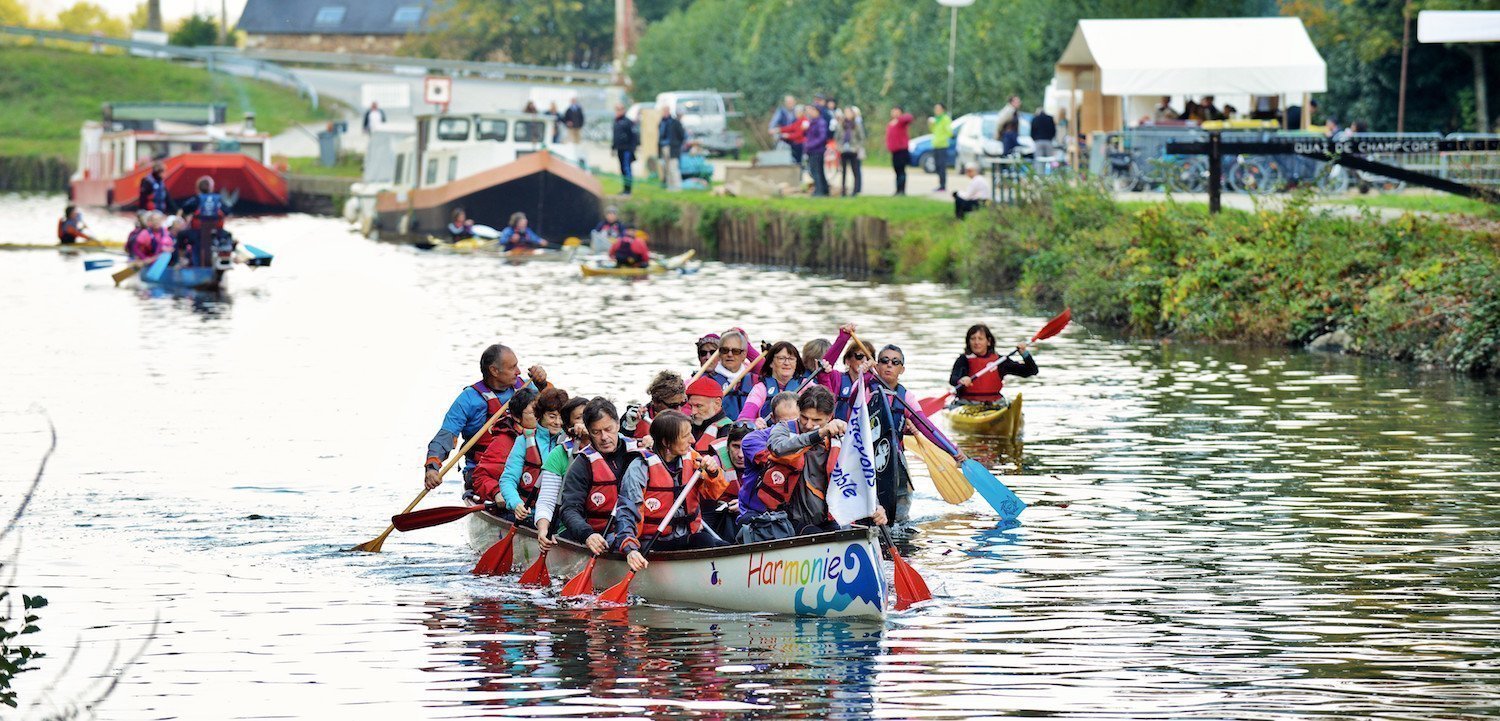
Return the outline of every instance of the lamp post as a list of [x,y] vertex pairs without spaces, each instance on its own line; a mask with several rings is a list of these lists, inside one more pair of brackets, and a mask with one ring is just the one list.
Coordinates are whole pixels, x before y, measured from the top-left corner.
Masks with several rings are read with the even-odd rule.
[[947,108],[952,112],[956,48],[957,12],[958,8],[972,5],[975,0],[937,0],[938,4],[949,7],[951,11],[950,30],[950,49],[947,70]]

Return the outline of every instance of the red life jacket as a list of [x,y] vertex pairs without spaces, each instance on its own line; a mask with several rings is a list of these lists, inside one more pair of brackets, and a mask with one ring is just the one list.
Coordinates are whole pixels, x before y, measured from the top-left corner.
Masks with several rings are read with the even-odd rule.
[[[590,445],[583,450],[584,456],[590,461],[591,485],[584,504],[583,514],[590,528],[597,533],[604,533],[608,528],[618,497],[618,479],[602,455]],[[633,452],[637,450],[632,443],[626,446],[627,452]]]
[[[805,466],[805,453],[807,448],[788,457],[777,457],[768,450],[762,450],[755,459],[757,463],[765,467],[757,481],[756,496],[769,512],[780,509],[790,498],[802,481],[802,473]],[[826,465],[827,473],[831,476],[833,469],[837,467],[841,446],[835,444],[829,444],[828,460]],[[822,498],[824,494],[809,486],[809,491]]]
[[714,453],[718,456],[728,486],[720,495],[718,499],[725,502],[737,499],[740,486],[737,472],[729,462],[728,447],[728,429],[733,423],[729,418],[725,417],[705,428],[694,444],[694,450],[702,454]]
[[530,508],[535,508],[540,489],[539,481],[542,471],[543,460],[540,452],[535,433],[526,437],[526,446],[523,465],[518,482],[518,490],[524,505]]
[[968,387],[959,387],[957,394],[960,399],[982,402],[998,402],[1002,397],[1003,380],[997,368],[979,376],[980,371],[1001,358],[993,351],[987,356],[977,356],[970,354],[964,356],[968,365],[967,375],[972,381]]
[[[490,444],[508,434],[502,432],[502,424],[505,419],[502,418],[474,443],[466,457],[467,461],[472,462],[486,450]],[[492,416],[499,411],[503,404],[498,398],[496,393],[487,386],[484,382],[480,381],[470,386],[485,400],[487,407],[487,418]],[[515,436],[512,428],[508,438],[513,446]],[[508,445],[504,450],[508,454],[510,448]]]
[[[648,451],[643,451],[642,456],[647,465],[647,483],[643,490],[642,513],[642,526],[637,531],[637,538],[647,532],[656,533],[659,527],[662,535],[670,535],[675,528],[669,523],[663,527],[662,522],[669,520],[666,515],[691,478],[697,467],[697,454],[693,453],[683,459],[680,477],[674,480],[665,465],[658,456]],[[680,509],[689,517],[688,528],[689,533],[697,533],[703,528],[699,509],[698,494],[695,486],[694,492],[687,495]]]

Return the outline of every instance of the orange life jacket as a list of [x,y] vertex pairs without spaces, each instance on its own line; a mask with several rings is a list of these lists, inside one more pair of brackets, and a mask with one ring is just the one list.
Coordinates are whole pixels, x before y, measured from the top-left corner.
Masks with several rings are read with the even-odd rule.
[[982,402],[998,402],[1002,397],[1003,380],[997,368],[979,376],[982,370],[1000,359],[999,354],[992,352],[986,356],[964,355],[968,365],[967,375],[972,381],[968,387],[959,388],[957,394],[960,399]]
[[518,491],[524,505],[530,508],[535,508],[540,489],[539,483],[542,470],[543,460],[541,456],[535,433],[526,438],[526,447],[523,464],[518,483]]
[[[583,454],[590,461],[591,485],[585,500],[583,514],[590,528],[597,533],[604,533],[608,529],[618,497],[619,488],[618,479],[602,455],[590,445],[584,449]],[[626,446],[626,452],[636,452],[636,448],[633,443]]]
[[[762,450],[755,459],[756,463],[765,467],[757,480],[756,493],[757,500],[769,511],[778,510],[791,498],[796,489],[802,482],[802,475],[805,464],[805,454],[808,449],[803,448],[790,456],[783,457],[774,455],[768,450]],[[837,466],[841,447],[835,444],[830,444],[826,471],[830,477]],[[821,498],[825,495],[812,486],[808,486],[808,490]]]
[[[642,456],[647,465],[647,483],[643,490],[642,513],[642,524],[637,533],[637,538],[648,532],[656,534],[658,527],[662,535],[670,535],[675,528],[669,523],[661,525],[668,520],[667,514],[692,477],[698,465],[698,453],[692,453],[682,459],[682,468],[678,478],[674,479],[658,456],[648,451],[643,451]],[[696,485],[693,492],[688,494],[680,510],[688,516],[688,532],[697,534],[702,528]]]

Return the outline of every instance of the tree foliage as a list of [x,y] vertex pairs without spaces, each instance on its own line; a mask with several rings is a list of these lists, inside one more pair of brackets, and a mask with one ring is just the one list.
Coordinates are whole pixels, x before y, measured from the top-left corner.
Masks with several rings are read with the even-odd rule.
[[17,0],[0,0],[0,24],[19,26],[27,25],[29,21],[29,14],[24,4]]
[[56,24],[59,30],[80,34],[90,34],[96,32],[109,37],[127,37],[129,28],[124,20],[109,14],[102,6],[91,2],[81,1],[57,13]]
[[612,58],[614,25],[613,0],[455,0],[433,17],[433,32],[411,37],[403,50],[412,55],[473,60],[502,60],[531,64],[595,67],[608,65]]
[[169,35],[169,44],[190,47],[203,46],[208,46],[217,44],[219,36],[219,26],[211,16],[195,14],[181,20]]

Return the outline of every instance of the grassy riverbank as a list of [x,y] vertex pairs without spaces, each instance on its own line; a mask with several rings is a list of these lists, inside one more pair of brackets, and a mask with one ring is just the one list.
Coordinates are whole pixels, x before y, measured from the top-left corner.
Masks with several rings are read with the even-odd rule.
[[[1436,364],[1471,373],[1500,373],[1500,244],[1491,233],[1461,230],[1446,222],[1408,215],[1394,221],[1312,207],[1308,197],[1292,197],[1280,207],[1210,216],[1201,204],[1120,204],[1101,188],[1049,186],[1018,206],[989,209],[957,224],[948,205],[910,198],[915,206],[868,198],[890,229],[883,269],[898,279],[928,279],[961,284],[982,292],[1011,293],[1046,305],[1071,307],[1080,318],[1119,326],[1137,335],[1298,345],[1320,338],[1366,355]],[[671,196],[651,192],[626,202],[626,212],[647,228],[664,226],[691,205],[700,215],[696,232],[711,236],[724,213],[752,212],[790,215],[806,226],[839,231],[862,207],[842,200],[783,199],[756,201],[684,193]]]
[[315,110],[293,90],[267,82],[208,72],[203,68],[169,61],[114,55],[99,55],[40,47],[0,46],[0,133],[0,156],[23,157],[59,157],[75,162],[80,126],[86,120],[99,120],[103,103],[130,101],[217,102],[227,104],[227,120],[236,121],[252,110],[257,114],[257,127],[273,135],[296,123],[310,122],[327,117],[327,109]]

